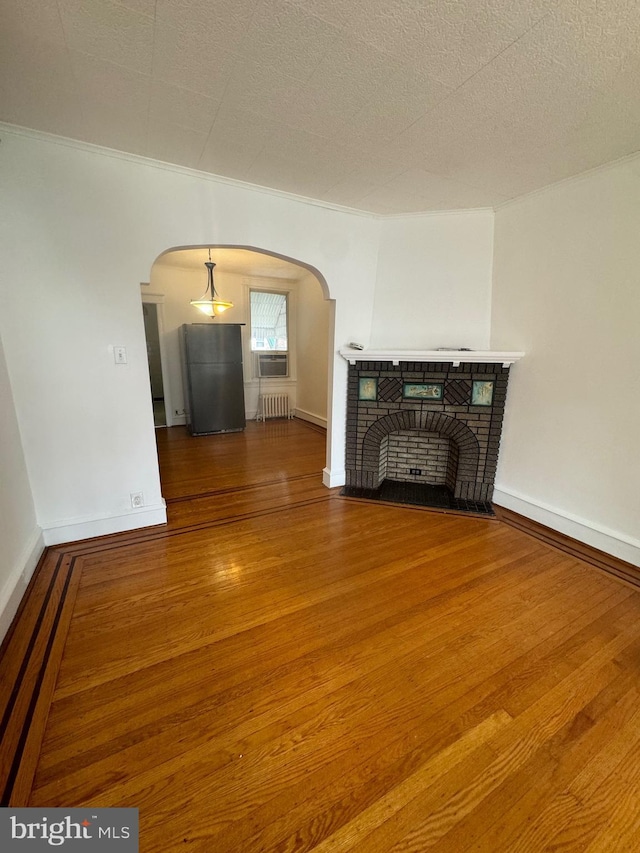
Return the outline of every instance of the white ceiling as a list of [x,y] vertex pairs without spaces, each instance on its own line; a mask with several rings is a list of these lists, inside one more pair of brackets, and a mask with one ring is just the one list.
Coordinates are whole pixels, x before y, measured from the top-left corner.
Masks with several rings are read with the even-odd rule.
[[640,150],[640,0],[2,0],[0,7],[0,120],[358,209],[382,214],[489,206]]

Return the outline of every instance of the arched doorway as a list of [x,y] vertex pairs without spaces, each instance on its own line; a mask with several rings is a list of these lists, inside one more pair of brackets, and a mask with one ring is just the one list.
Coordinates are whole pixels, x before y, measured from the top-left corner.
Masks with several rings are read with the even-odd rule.
[[[164,388],[168,427],[185,424],[185,408],[179,338],[181,325],[205,322],[244,324],[242,329],[246,418],[249,423],[259,418],[261,397],[273,394],[286,394],[290,410],[296,418],[326,429],[329,413],[329,388],[331,380],[330,355],[333,351],[334,312],[326,281],[319,271],[300,261],[251,246],[176,246],[162,253],[153,264],[149,284],[142,287],[144,301],[156,300],[161,322]],[[285,375],[263,375],[254,345],[251,329],[251,302],[253,293],[266,294],[272,292],[286,295],[288,315],[288,361]],[[207,284],[206,262],[210,258],[215,264],[215,285],[218,296],[233,303],[233,307],[215,320],[206,319],[190,303],[202,296]]]

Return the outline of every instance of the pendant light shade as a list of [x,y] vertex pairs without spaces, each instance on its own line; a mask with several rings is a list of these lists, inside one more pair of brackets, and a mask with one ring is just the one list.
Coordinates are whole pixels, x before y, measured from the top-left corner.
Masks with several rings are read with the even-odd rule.
[[191,300],[190,304],[212,319],[233,306],[233,303],[219,298],[216,293],[214,282],[213,271],[216,264],[211,261],[211,255],[209,249],[209,260],[205,263],[208,278],[206,291],[201,298],[197,300]]

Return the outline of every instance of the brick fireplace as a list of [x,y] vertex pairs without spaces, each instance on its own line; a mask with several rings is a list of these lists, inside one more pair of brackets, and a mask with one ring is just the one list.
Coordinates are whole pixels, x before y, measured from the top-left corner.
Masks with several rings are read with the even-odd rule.
[[426,505],[472,512],[490,513],[510,367],[523,353],[449,351],[393,352],[340,350],[349,362],[346,437],[346,482],[344,493],[348,495]]

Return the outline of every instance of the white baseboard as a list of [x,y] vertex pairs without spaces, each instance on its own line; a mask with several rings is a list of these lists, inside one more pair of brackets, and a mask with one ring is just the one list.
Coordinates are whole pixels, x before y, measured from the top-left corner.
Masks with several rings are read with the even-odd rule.
[[299,408],[294,409],[294,416],[301,419],[322,427],[326,429],[327,427],[327,421],[326,417],[323,417]]
[[634,565],[640,566],[640,540],[628,536],[601,525],[593,523],[556,508],[544,504],[510,490],[496,487],[493,497],[493,503],[517,513],[583,543]]
[[328,488],[334,488],[342,486],[345,484],[346,474],[344,470],[340,471],[331,470],[325,467],[323,470],[323,484]]
[[67,520],[59,524],[43,525],[43,531],[44,541],[47,546],[112,534],[167,523],[166,505],[163,500],[160,505],[146,507],[123,515],[71,520]]
[[38,527],[33,533],[11,571],[0,593],[0,641],[4,638],[14,618],[27,587],[45,547],[42,531]]

